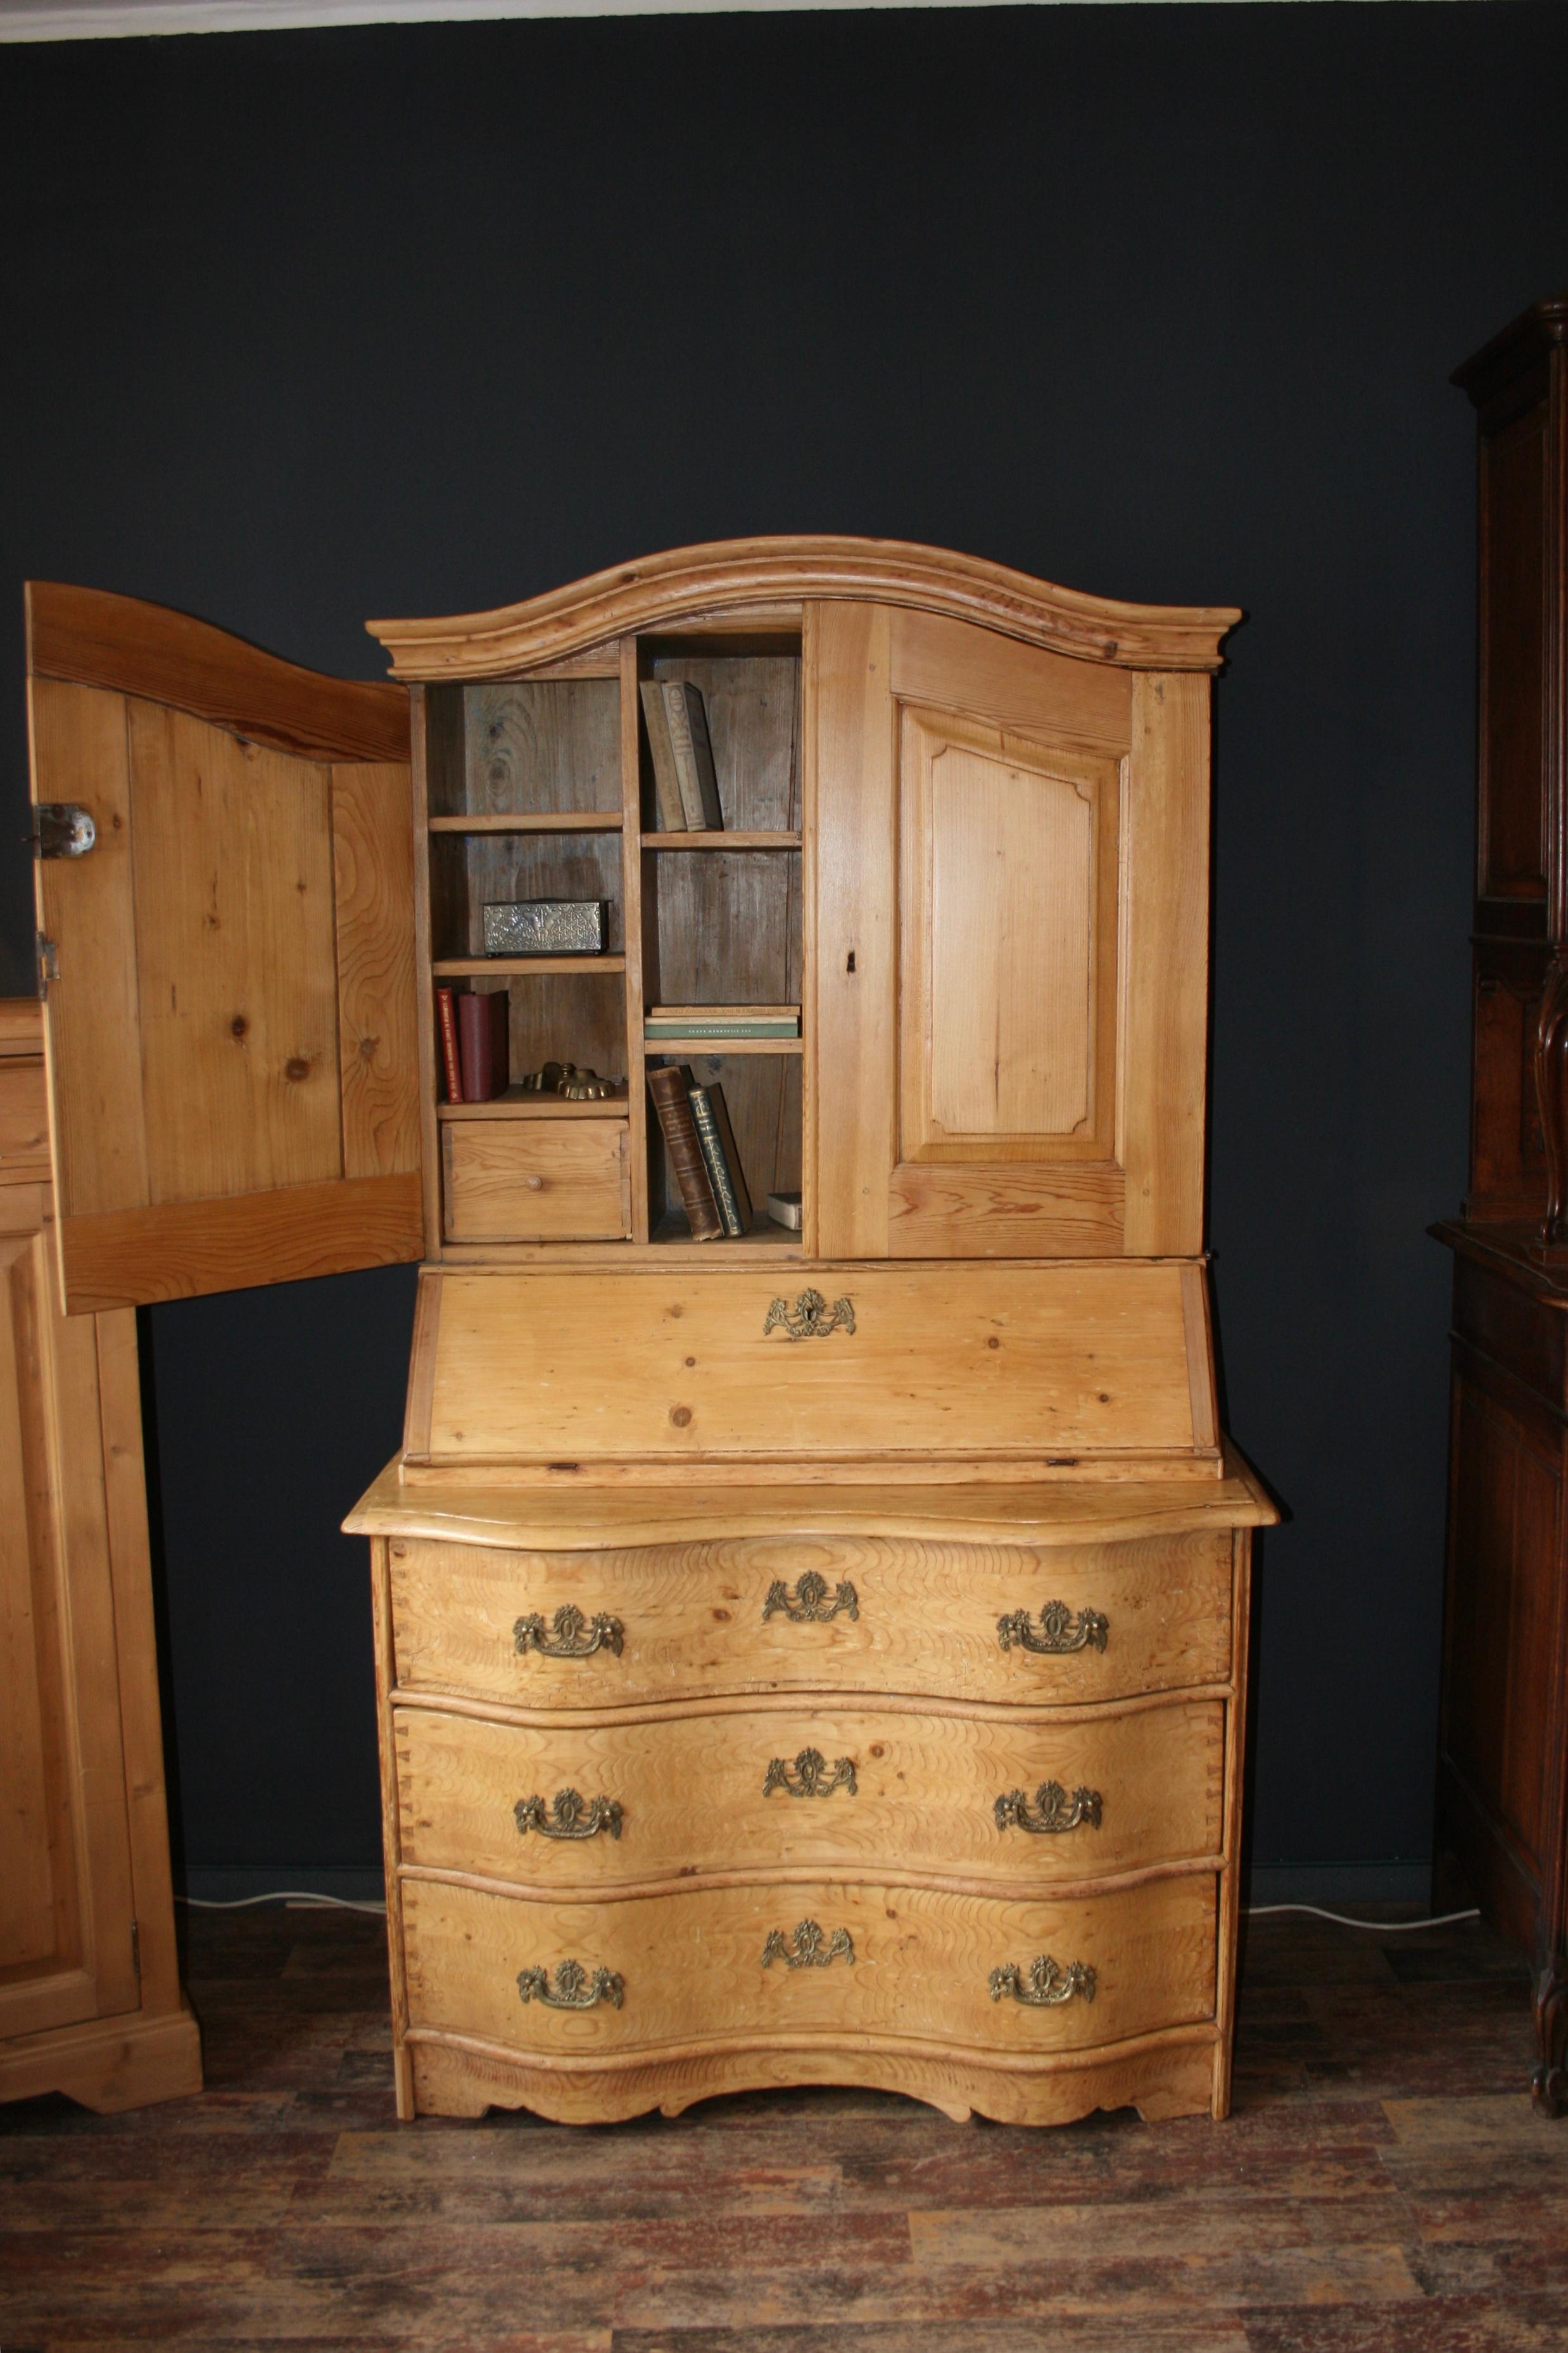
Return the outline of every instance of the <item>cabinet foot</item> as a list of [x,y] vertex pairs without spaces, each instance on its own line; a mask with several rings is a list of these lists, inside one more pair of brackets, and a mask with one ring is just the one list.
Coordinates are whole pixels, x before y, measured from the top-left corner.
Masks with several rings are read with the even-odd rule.
[[1533,2104],[1540,2112],[1552,2119],[1568,2115],[1568,1971],[1560,1964],[1552,1964],[1540,1972],[1536,1981],[1533,2004],[1536,2038],[1541,2058],[1531,2078]]
[[187,2005],[176,2011],[148,2017],[137,2013],[62,2028],[18,2040],[0,2052],[0,2100],[14,2100],[58,2092],[96,2113],[113,2113],[201,2092],[203,2082],[199,2031]]

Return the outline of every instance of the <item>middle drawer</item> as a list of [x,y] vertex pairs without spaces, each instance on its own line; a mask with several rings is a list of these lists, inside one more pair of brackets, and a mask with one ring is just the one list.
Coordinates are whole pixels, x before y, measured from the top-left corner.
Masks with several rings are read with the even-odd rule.
[[710,1871],[877,1865],[1017,1885],[1087,1880],[1150,1864],[1219,1855],[1223,1838],[1224,1703],[1191,1699],[1063,1719],[1060,1710],[938,1711],[867,1704],[846,1708],[698,1706],[682,1712],[535,1726],[401,1704],[393,1710],[403,1860],[412,1866],[468,1872],[524,1885],[591,1887],[689,1878]]

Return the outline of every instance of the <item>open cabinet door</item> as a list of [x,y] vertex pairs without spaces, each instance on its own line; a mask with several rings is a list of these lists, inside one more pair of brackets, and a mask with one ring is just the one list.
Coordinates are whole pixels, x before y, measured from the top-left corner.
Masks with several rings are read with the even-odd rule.
[[806,741],[817,849],[814,969],[817,1249],[822,1257],[1193,1256],[1201,1250],[1206,974],[1209,678],[1204,672],[1159,674],[1059,655],[943,616],[866,603],[821,603],[805,610]]
[[320,677],[178,614],[130,598],[48,584],[30,584],[26,600],[33,801],[40,807],[37,899],[60,1268],[67,1312],[86,1312],[416,1259],[421,1252],[408,704],[403,689]]

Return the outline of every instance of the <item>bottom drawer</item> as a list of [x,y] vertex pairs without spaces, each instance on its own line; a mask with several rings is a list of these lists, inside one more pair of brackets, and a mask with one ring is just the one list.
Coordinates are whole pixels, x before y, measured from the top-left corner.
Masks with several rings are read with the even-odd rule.
[[402,1891],[410,2024],[561,2057],[666,2046],[720,2036],[865,2032],[1017,2052],[1082,2049],[1213,2016],[1215,1998],[1216,1880],[1209,1873],[1175,1877],[1089,1898],[1058,1903],[954,1895],[925,1889],[823,1882],[707,1890],[616,1901],[542,1904],[434,1881],[405,1878]]

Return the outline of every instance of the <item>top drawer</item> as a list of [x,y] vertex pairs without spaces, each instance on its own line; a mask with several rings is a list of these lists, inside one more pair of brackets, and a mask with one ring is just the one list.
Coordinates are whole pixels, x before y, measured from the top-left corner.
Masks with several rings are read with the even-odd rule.
[[395,1537],[389,1543],[396,1677],[400,1686],[533,1708],[592,1709],[717,1694],[817,1689],[1072,1705],[1228,1680],[1231,1669],[1231,1543],[1228,1535],[1191,1535],[1064,1547],[923,1545],[882,1540],[742,1539],[595,1553],[531,1553]]
[[1211,1456],[1216,1462],[1201,1268],[1167,1262],[697,1267],[689,1250],[670,1271],[643,1263],[605,1271],[427,1270],[423,1278],[405,1442],[409,1460],[450,1464],[507,1459],[587,1465],[611,1459],[662,1463],[729,1459],[982,1459],[1025,1464],[1076,1462],[1081,1456]]

